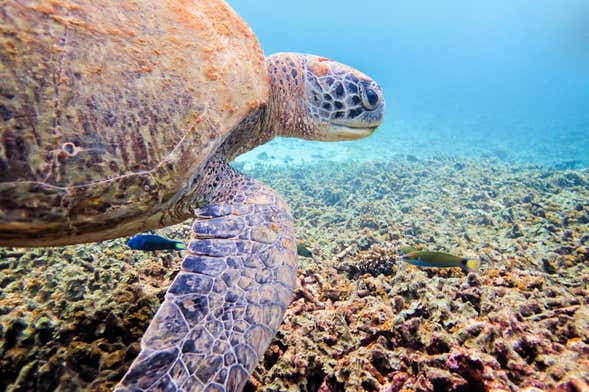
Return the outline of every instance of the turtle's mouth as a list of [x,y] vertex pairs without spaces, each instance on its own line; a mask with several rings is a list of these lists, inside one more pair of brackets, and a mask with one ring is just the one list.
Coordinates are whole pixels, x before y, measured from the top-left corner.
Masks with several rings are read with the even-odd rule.
[[320,133],[320,140],[325,141],[339,141],[354,140],[364,138],[370,136],[378,126],[351,127],[353,126],[338,125],[332,124],[332,126]]
[[327,141],[350,140],[362,139],[362,138],[370,136],[377,126],[367,127],[350,127],[343,125],[332,125],[331,127],[321,134],[321,140]]

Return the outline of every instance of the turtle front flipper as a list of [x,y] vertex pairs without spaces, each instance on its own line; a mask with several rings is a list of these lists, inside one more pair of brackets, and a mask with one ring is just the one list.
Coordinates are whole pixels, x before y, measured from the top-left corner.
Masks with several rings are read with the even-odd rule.
[[230,186],[218,193],[217,201],[207,207],[195,211],[197,218],[193,225],[193,238],[189,244],[181,269],[166,294],[165,300],[157,312],[141,341],[141,352],[117,387],[116,391],[241,391],[249,376],[262,356],[281,323],[296,283],[296,247],[292,220],[285,202],[267,186],[233,172]]

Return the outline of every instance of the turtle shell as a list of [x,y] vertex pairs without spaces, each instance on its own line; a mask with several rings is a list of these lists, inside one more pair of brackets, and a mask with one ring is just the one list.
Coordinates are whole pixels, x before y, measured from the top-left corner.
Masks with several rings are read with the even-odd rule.
[[105,0],[33,1],[5,2],[0,9],[0,245],[54,245],[108,239],[157,226],[161,215],[191,189],[199,171],[235,126],[267,101],[269,89],[262,51],[251,29],[225,2],[218,0],[153,0],[133,1]]

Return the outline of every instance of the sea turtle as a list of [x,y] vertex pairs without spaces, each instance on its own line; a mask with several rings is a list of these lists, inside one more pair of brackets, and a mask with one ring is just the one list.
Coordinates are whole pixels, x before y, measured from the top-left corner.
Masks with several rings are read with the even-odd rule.
[[191,240],[179,271],[142,339],[140,353],[118,386],[117,391],[240,391],[280,325],[296,282],[296,247],[292,218],[283,199],[268,187],[235,171],[228,164],[234,157],[279,135],[319,140],[352,140],[370,135],[383,119],[385,107],[382,89],[371,78],[343,64],[320,56],[286,53],[264,57],[258,41],[246,23],[223,0],[145,0],[126,2],[115,0],[34,0],[1,2],[0,15],[0,246],[51,246],[106,240],[194,219]]

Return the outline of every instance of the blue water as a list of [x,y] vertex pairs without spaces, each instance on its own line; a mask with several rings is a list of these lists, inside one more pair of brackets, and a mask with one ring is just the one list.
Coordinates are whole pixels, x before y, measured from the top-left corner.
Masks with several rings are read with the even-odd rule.
[[[377,159],[394,155],[480,157],[551,166],[570,161],[577,167],[589,167],[589,0],[500,0],[481,2],[462,0],[413,0],[393,1],[307,0],[280,2],[273,0],[231,0],[231,4],[250,25],[259,38],[266,54],[283,51],[293,51],[320,54],[351,65],[372,76],[384,87],[388,106],[386,121],[377,133],[365,141],[324,146],[318,144],[278,140],[262,151],[273,151],[289,143],[302,148],[307,154],[325,158],[347,156],[360,159]],[[254,157],[260,154],[255,150],[245,158]]]

